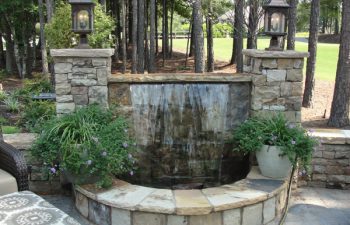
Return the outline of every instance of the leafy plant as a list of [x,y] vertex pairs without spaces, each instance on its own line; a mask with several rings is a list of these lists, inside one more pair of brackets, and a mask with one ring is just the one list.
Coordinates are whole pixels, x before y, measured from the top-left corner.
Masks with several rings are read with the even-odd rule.
[[2,90],[0,90],[0,101],[4,101],[7,97],[8,96],[6,92]]
[[3,134],[11,134],[18,133],[22,130],[18,127],[14,126],[2,126],[2,130]]
[[21,117],[19,121],[19,124],[27,129],[32,132],[37,132],[37,133],[41,132],[41,129],[44,123],[54,117],[56,113],[55,108],[55,103],[50,101],[31,101],[27,104],[26,104],[21,115]]
[[287,121],[283,114],[275,114],[271,116],[257,116],[250,118],[239,126],[233,133],[233,141],[237,147],[233,150],[240,151],[246,154],[259,151],[263,145],[271,145],[280,146],[283,155],[287,155],[292,164],[296,164],[298,161],[305,169],[309,165],[312,157],[313,148],[317,142],[316,139],[312,138],[307,131],[300,126],[298,126]]
[[32,154],[39,159],[44,159],[44,163],[50,167],[49,171],[57,173],[57,169],[69,171],[69,173],[88,176],[95,175],[101,178],[98,184],[99,187],[107,187],[111,185],[112,180],[111,175],[117,175],[133,170],[134,160],[131,154],[134,150],[133,143],[128,134],[128,126],[124,118],[118,117],[114,117],[111,111],[103,109],[96,105],[93,105],[80,109],[71,114],[49,120],[43,127],[42,132],[32,148]]
[[8,97],[3,101],[6,106],[8,111],[13,112],[19,112],[20,110],[21,105],[18,99],[14,96],[11,95]]

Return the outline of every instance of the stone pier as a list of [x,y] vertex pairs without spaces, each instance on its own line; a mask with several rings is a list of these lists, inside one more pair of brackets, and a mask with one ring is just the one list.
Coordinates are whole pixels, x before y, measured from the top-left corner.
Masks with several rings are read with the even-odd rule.
[[114,53],[114,49],[53,49],[51,52],[55,65],[54,64],[56,89],[56,111],[58,115],[70,113],[74,111],[75,109],[89,104],[98,103],[108,108],[108,87],[107,89],[108,80],[107,79],[111,72],[111,57]]
[[292,122],[299,123],[301,122],[301,112],[303,88],[303,74],[304,58],[309,56],[309,54],[304,52],[288,51],[268,51],[248,49],[243,51],[244,57],[244,72],[251,74],[252,78],[251,111],[252,116],[253,115],[259,112],[266,113],[270,113],[273,111],[283,112],[288,120]]

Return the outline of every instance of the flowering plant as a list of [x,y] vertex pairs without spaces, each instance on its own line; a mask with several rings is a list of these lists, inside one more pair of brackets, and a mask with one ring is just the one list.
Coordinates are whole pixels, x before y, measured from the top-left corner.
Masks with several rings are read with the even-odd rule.
[[298,161],[305,169],[310,163],[314,147],[318,141],[310,136],[310,132],[307,131],[300,126],[287,121],[283,114],[274,114],[271,116],[257,116],[250,118],[240,125],[233,133],[233,142],[236,146],[234,150],[243,152],[244,154],[259,151],[263,145],[272,145],[281,147],[282,155],[287,155],[292,164],[295,165]]
[[[132,175],[134,170],[135,160],[132,154],[135,149],[134,144],[129,135],[128,126],[124,118],[116,116],[109,110],[103,109],[96,105],[93,105],[80,109],[71,114],[52,119],[45,125],[43,130],[32,149],[32,154],[45,162],[43,163],[49,166],[48,170],[53,176],[61,171],[69,174],[82,177],[94,177],[99,187],[107,187],[112,185],[112,176],[128,173]],[[79,179],[75,182],[79,183],[83,179]]]

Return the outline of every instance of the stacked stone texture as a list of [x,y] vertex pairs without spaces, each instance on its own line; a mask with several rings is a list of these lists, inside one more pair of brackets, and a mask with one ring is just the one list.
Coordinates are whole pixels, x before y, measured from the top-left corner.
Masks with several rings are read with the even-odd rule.
[[307,181],[300,182],[301,184],[316,187],[338,188],[343,189],[350,189],[350,141],[349,137],[342,138],[340,137],[333,137],[331,138],[319,138],[322,143],[318,146],[317,146],[313,155],[312,164],[312,174]]
[[55,72],[56,94],[56,110],[58,115],[70,113],[80,107],[95,103],[97,103],[105,107],[108,107],[108,90],[107,85],[108,83],[107,78],[111,72],[111,59],[110,57],[113,51],[109,49],[98,49],[96,55],[96,49],[92,50],[88,49],[64,49],[60,50],[52,50],[51,53],[54,59],[55,64],[54,66]]
[[309,54],[292,51],[279,52],[255,50],[244,50],[243,54],[245,55],[244,64],[244,72],[252,75],[251,115],[258,113],[269,113],[272,111],[276,111],[283,112],[289,121],[296,123],[301,123],[302,93],[303,95],[303,72],[304,58]]

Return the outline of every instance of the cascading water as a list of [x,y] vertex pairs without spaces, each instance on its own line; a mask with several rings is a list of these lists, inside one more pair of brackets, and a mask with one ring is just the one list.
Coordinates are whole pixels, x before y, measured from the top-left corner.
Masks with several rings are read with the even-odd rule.
[[[191,185],[196,184],[211,186],[222,182],[222,164],[226,162],[229,157],[223,157],[228,155],[232,156],[231,152],[224,149],[228,147],[225,141],[227,136],[236,124],[245,120],[248,115],[248,104],[243,103],[250,97],[243,94],[236,96],[240,90],[249,90],[248,84],[203,84],[137,84],[131,85],[131,100],[133,111],[132,116],[136,140],[142,151],[139,156],[140,168],[139,183],[162,187],[176,187],[183,184]],[[247,167],[247,161],[237,156],[231,162],[241,167]],[[228,180],[237,179],[238,175],[231,175],[224,178]]]

